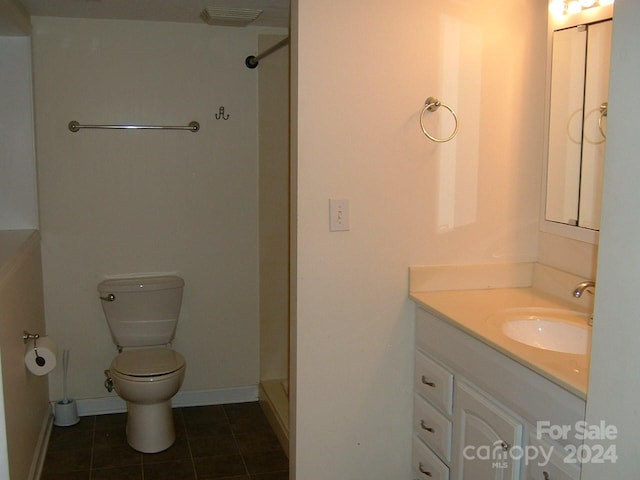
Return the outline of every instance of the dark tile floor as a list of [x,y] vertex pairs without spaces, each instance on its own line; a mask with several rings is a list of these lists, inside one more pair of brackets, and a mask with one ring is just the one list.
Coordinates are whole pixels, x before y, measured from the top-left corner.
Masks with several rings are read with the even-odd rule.
[[154,454],[143,454],[134,450],[127,444],[125,431],[126,413],[118,414],[82,417],[80,423],[71,427],[53,427],[41,480],[203,480],[207,479],[228,480],[288,480],[288,460],[257,402],[182,408],[173,409],[176,432],[176,441],[173,446],[162,452]]

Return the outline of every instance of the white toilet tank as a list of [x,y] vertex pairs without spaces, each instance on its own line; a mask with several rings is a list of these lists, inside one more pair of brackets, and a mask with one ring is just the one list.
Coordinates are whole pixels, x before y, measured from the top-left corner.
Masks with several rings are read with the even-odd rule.
[[173,340],[181,306],[184,283],[183,279],[177,276],[167,275],[168,276],[118,278],[105,280],[98,284],[98,288],[103,309],[115,344],[124,348],[129,347],[156,346],[169,344]]

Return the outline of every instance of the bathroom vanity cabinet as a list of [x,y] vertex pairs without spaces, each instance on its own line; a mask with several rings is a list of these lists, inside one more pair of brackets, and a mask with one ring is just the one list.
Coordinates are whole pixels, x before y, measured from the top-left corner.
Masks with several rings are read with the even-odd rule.
[[[416,479],[428,480],[579,480],[580,468],[571,454],[581,443],[574,434],[577,423],[584,420],[586,401],[455,326],[450,322],[422,308],[417,307],[413,427],[413,466]],[[561,426],[569,431],[567,435],[550,437],[547,426]]]

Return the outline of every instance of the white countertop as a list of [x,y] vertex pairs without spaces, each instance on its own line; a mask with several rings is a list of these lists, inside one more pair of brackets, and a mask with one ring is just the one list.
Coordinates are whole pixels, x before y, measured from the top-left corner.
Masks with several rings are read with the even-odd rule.
[[590,350],[584,355],[563,353],[536,348],[515,341],[503,334],[501,329],[486,319],[492,315],[505,309],[537,307],[587,312],[578,308],[575,304],[558,298],[531,287],[507,288],[418,292],[410,292],[410,298],[420,306],[465,332],[471,335],[523,365],[531,369],[585,400],[588,386]]

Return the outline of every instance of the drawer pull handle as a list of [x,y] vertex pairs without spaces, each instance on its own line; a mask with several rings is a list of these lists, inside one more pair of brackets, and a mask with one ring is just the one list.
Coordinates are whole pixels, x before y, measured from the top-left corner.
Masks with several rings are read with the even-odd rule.
[[423,474],[429,477],[433,477],[432,476],[431,472],[424,469],[422,462],[419,462],[418,468],[419,466],[419,471]]
[[547,471],[543,471],[543,474],[544,480],[551,480],[551,478],[548,472]]
[[430,381],[423,375],[421,381],[422,379],[422,383],[433,388],[437,387],[435,383]]
[[421,420],[420,424],[422,429],[423,429],[431,433],[433,433],[435,432],[434,428],[430,427],[427,426],[424,420]]

